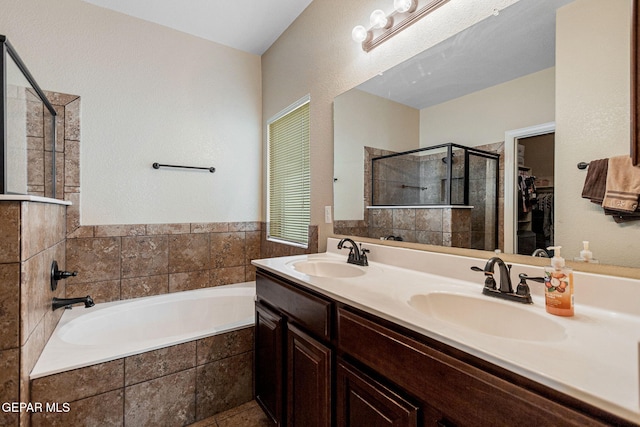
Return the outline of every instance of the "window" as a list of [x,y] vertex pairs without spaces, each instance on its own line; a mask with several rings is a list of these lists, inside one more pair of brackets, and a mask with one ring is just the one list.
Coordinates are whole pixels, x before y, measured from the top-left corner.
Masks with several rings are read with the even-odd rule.
[[308,248],[308,230],[310,222],[310,176],[309,141],[309,107],[310,97],[307,95],[275,116],[267,122],[268,155],[267,164],[267,184],[268,188],[267,201],[267,240],[275,241],[301,247]]

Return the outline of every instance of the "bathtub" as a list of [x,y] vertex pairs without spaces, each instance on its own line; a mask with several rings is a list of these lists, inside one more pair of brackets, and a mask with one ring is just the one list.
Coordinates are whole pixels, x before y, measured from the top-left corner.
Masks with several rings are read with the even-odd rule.
[[100,304],[88,309],[79,306],[65,311],[30,375],[32,379],[113,360],[218,334],[234,331],[254,324],[255,281],[236,284]]

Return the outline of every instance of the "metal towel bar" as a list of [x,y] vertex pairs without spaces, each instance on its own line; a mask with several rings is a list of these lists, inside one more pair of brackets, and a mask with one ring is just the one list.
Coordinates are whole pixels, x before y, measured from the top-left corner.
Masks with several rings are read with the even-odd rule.
[[206,167],[184,166],[176,165],[162,164],[156,163],[151,164],[154,169],[158,169],[161,167],[182,168],[188,169],[207,170],[212,173],[216,171],[215,167]]

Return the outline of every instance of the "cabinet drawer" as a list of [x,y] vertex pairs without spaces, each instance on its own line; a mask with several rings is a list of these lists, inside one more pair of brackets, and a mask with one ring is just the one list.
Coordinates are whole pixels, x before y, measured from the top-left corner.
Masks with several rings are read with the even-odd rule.
[[[452,357],[352,312],[339,308],[338,313],[337,335],[338,349],[366,365],[401,388],[442,413],[455,425],[493,426],[498,425],[539,426],[557,426],[572,425],[581,426],[604,425],[592,418]],[[426,426],[431,424],[425,419]]]
[[263,301],[280,311],[287,316],[289,320],[299,325],[319,338],[326,340],[330,340],[331,322],[331,313],[332,303],[329,301],[307,292],[285,282],[269,277],[267,277],[258,272],[256,276],[256,292],[259,301]]

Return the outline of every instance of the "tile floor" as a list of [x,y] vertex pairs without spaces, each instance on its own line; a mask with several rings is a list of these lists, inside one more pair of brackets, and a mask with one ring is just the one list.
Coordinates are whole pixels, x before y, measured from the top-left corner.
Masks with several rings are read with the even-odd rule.
[[189,427],[270,427],[272,424],[262,410],[254,400],[237,407],[190,425]]

